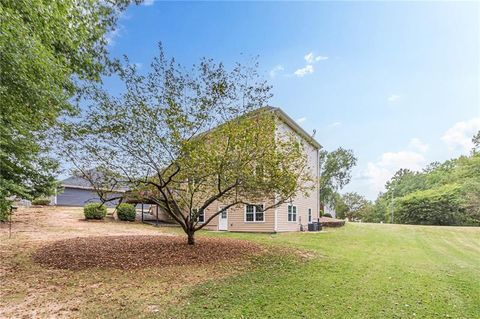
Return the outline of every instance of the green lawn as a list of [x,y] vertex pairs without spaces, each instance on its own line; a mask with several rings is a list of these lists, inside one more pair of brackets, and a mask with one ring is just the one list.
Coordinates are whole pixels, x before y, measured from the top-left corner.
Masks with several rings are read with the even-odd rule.
[[15,214],[14,234],[9,240],[7,228],[0,228],[0,318],[57,318],[332,318],[480,318],[480,228],[440,227],[361,224],[351,224],[339,229],[328,229],[319,233],[256,234],[201,232],[199,236],[223,236],[255,241],[268,248],[271,253],[230,263],[147,268],[141,265],[130,271],[105,268],[90,268],[78,271],[46,267],[33,261],[32,256],[39,248],[60,239],[112,235],[157,235],[161,232],[173,232],[181,234],[181,230],[174,228],[158,228],[147,225],[109,221],[101,222],[84,222],[81,209],[60,208],[26,209]]
[[320,233],[296,233],[272,235],[219,233],[205,233],[201,235],[231,237],[251,240],[270,245],[287,246],[311,251],[313,256],[307,260],[288,256],[269,256],[258,259],[250,271],[242,275],[233,276],[221,281],[212,281],[184,290],[179,297],[189,301],[177,303],[166,311],[168,317],[203,318],[480,318],[480,228],[442,227],[359,224],[350,224],[345,227]]

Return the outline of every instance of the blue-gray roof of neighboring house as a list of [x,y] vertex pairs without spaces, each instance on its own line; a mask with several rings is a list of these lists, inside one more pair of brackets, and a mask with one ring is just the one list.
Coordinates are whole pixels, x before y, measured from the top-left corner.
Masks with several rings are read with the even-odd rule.
[[84,188],[88,188],[88,187],[92,188],[91,183],[87,180],[81,177],[75,176],[71,176],[61,181],[62,186],[68,186],[75,187],[75,186]]
[[[88,189],[90,190],[94,189],[91,184],[88,180],[82,177],[78,176],[71,176],[61,181],[61,185],[65,188],[69,188]],[[127,189],[129,188],[120,186],[115,189],[115,191],[124,191],[129,190]]]

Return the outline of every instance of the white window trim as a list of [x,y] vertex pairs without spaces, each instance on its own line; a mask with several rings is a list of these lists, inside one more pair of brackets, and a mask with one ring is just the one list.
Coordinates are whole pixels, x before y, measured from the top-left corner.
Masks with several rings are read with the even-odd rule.
[[312,210],[313,209],[309,208],[307,210],[307,215],[308,223],[311,223],[313,219]]
[[[290,223],[298,223],[298,207],[296,205],[292,204],[287,204],[287,222]],[[289,221],[288,218],[288,207],[296,207],[295,208],[295,220]],[[292,209],[292,214],[293,212],[293,208]]]
[[[253,214],[254,214],[254,220],[252,221],[248,221],[246,220],[247,208],[247,204],[245,204],[244,207],[244,223],[265,223],[266,217],[265,210],[263,210],[263,221],[256,221],[256,209]],[[265,204],[263,203],[259,203],[255,204],[248,204],[251,205],[255,206],[258,205],[262,205],[263,208],[265,208]]]

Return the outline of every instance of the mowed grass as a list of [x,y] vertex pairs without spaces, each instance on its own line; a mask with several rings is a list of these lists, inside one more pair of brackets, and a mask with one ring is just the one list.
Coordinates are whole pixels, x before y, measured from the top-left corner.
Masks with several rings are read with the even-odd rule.
[[321,233],[297,233],[270,235],[222,233],[204,233],[208,236],[224,236],[257,241],[266,245],[283,246],[306,250],[312,254],[310,258],[300,260],[287,254],[283,256],[276,255],[259,258],[249,272],[218,281],[213,280],[185,291],[180,297],[186,302],[178,303],[166,311],[167,317],[200,318],[480,318],[480,228],[411,226],[401,225],[349,224],[345,228],[327,230]]
[[41,247],[66,238],[123,235],[158,235],[169,232],[184,236],[180,229],[119,222],[85,222],[80,209],[58,207],[20,211],[15,215],[14,234],[10,239],[6,228],[0,228],[0,318],[246,318],[480,318],[480,228],[442,227],[360,224],[349,224],[339,229],[330,229],[317,233],[255,234],[213,232],[202,231],[198,236],[228,237],[253,241],[266,247],[267,254],[232,263],[148,268],[141,265],[129,271],[101,267],[82,270],[71,270],[50,268],[34,262],[32,255]]

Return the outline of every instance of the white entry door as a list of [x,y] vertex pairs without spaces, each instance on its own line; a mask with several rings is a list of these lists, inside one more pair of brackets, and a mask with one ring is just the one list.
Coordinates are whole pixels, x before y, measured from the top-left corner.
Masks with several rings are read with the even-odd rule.
[[227,210],[223,209],[219,215],[219,225],[218,229],[221,230],[225,231],[228,230],[228,214]]

